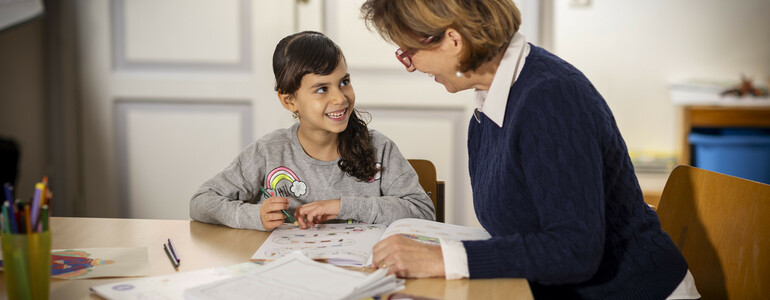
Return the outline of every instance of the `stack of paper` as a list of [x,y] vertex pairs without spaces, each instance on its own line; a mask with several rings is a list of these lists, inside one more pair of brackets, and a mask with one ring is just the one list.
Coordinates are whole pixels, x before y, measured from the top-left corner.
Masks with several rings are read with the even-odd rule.
[[115,300],[134,300],[153,299],[180,300],[184,299],[183,294],[186,289],[221,280],[252,271],[262,266],[251,262],[243,263],[226,267],[218,267],[160,276],[155,276],[126,281],[107,284],[91,287],[91,291],[106,299]]
[[381,269],[369,274],[343,269],[333,265],[316,262],[297,251],[272,262],[259,269],[223,280],[189,289],[184,292],[185,299],[195,300],[232,299],[358,299],[393,292],[404,288],[404,281],[396,278],[392,275],[386,277],[386,269]]

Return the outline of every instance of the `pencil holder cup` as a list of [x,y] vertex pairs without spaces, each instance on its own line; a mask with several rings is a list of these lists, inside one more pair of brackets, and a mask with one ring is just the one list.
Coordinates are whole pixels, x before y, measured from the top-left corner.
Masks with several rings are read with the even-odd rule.
[[51,231],[45,231],[40,233],[20,234],[1,233],[5,286],[8,299],[49,299],[51,268]]

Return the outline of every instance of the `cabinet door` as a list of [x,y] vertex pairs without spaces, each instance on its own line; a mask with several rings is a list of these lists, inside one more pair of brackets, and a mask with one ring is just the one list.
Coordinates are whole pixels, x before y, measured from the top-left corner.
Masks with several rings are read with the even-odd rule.
[[290,114],[281,107],[274,93],[271,60],[273,49],[281,38],[293,32],[296,3],[292,1],[242,0],[193,1],[171,0],[137,1],[119,0],[105,1],[77,1],[77,25],[81,107],[80,111],[83,167],[83,198],[77,206],[78,215],[110,217],[189,219],[189,199],[200,184],[224,168],[254,138],[291,123]]

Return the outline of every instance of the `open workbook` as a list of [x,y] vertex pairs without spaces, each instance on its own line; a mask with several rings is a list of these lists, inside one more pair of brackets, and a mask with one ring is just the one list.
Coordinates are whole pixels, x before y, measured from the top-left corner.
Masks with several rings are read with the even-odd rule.
[[283,225],[275,229],[250,259],[255,262],[266,262],[280,258],[298,249],[311,259],[324,260],[335,265],[346,266],[366,266],[371,265],[372,248],[379,241],[392,235],[399,234],[424,243],[439,245],[440,239],[459,240],[483,240],[491,237],[484,229],[454,225],[419,219],[408,218],[395,221],[388,226],[376,224],[320,224],[308,229],[301,229],[290,224]]

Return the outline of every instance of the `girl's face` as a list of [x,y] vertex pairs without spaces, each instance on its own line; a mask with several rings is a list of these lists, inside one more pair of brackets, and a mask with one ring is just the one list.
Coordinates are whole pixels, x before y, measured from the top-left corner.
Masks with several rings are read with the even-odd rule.
[[330,75],[307,74],[302,77],[300,88],[294,93],[294,97],[287,109],[298,112],[301,124],[300,128],[306,132],[317,131],[338,134],[346,129],[350,116],[353,112],[355,100],[355,95],[345,61],[341,60],[335,70]]

